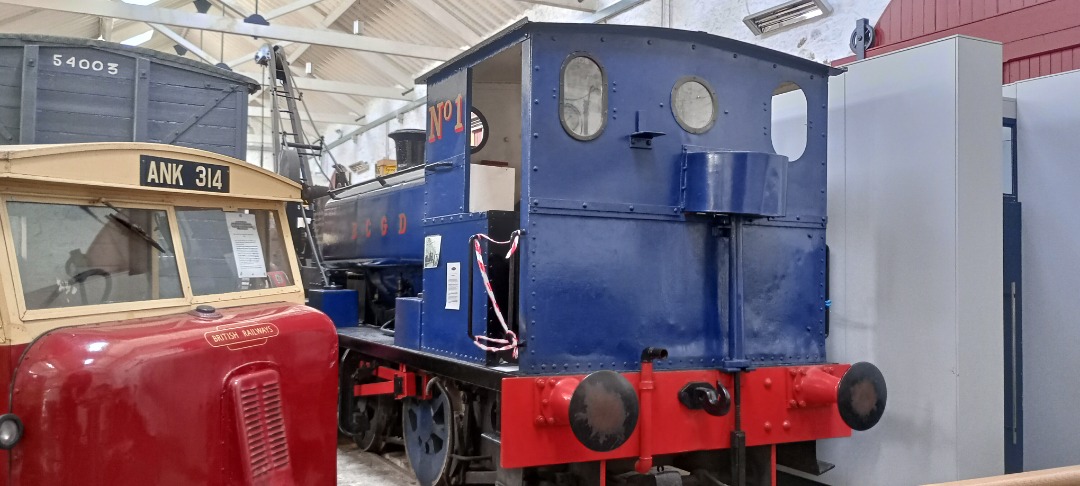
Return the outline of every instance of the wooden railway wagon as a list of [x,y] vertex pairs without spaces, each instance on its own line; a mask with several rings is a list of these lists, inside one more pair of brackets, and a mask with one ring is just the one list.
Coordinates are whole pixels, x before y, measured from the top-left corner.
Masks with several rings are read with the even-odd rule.
[[0,35],[0,145],[90,142],[156,142],[201,149],[241,159],[246,157],[248,96],[260,87],[255,81],[227,70],[152,50],[101,41],[36,35]]

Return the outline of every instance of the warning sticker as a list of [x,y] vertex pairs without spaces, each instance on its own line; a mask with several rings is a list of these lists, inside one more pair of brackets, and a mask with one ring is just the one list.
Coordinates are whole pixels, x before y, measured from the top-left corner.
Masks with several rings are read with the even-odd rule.
[[447,262],[447,271],[446,300],[445,309],[452,310],[460,310],[460,262]]
[[434,268],[438,268],[441,250],[441,235],[430,235],[425,237],[424,254],[424,269]]

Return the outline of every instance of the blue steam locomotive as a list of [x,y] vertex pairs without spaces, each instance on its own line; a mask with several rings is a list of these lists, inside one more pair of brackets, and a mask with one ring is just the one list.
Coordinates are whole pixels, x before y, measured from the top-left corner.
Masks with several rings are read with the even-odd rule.
[[[884,411],[887,391],[880,371],[870,363],[840,364],[827,362],[826,133],[828,66],[706,33],[644,27],[521,22],[419,78],[429,86],[423,158],[393,175],[333,191],[314,214],[318,241],[333,281],[360,294],[363,324],[339,328],[342,357],[341,427],[368,451],[401,439],[420,484],[698,484],[775,485],[777,464],[818,475],[830,467],[816,458],[814,440],[845,436],[875,426]],[[772,140],[772,97],[798,90],[806,99],[805,148],[795,157],[778,155]]]

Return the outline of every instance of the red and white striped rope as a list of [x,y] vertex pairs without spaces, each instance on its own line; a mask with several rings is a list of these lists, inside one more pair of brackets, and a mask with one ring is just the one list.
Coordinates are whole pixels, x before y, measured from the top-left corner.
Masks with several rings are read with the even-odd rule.
[[[474,344],[485,351],[496,352],[511,350],[514,359],[518,359],[518,339],[515,333],[509,329],[503,314],[496,300],[483,258],[480,243],[481,238],[494,244],[503,245],[508,244],[512,246],[504,258],[508,259],[517,251],[520,234],[520,230],[515,230],[508,241],[496,240],[484,234],[476,234],[473,238],[473,246],[479,270],[488,296],[500,324],[504,332],[504,338],[493,338],[482,335],[474,335]],[[485,342],[493,343],[501,346],[489,346],[482,343]]]
[[515,230],[511,235],[510,239],[503,241],[496,240],[484,234],[477,234],[473,236],[477,239],[484,239],[494,244],[503,245],[511,244],[511,247],[505,257],[507,259],[515,253],[518,247],[518,243],[520,234],[520,230]]

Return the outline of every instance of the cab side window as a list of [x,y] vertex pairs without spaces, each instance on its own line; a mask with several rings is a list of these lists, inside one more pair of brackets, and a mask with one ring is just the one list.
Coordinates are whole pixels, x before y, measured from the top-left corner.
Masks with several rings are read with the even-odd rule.
[[560,87],[560,120],[566,132],[573,138],[585,141],[594,139],[600,135],[607,121],[607,96],[606,75],[597,61],[586,54],[575,54],[566,61],[562,67]]
[[199,296],[292,285],[293,279],[281,227],[273,211],[263,210],[250,210],[228,211],[218,208],[188,208],[176,209],[188,273],[194,295]]
[[11,231],[26,308],[30,310],[175,298],[183,297],[166,211],[123,207],[8,201],[7,208],[12,224]]

